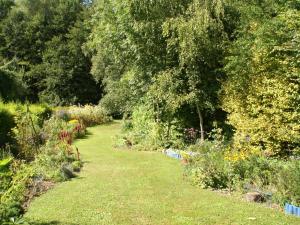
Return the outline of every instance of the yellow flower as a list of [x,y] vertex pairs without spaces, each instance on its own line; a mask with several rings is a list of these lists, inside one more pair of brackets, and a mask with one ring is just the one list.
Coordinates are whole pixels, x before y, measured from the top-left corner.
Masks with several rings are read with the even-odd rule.
[[72,120],[71,120],[67,123],[72,124],[78,124],[80,122],[78,120],[74,119]]

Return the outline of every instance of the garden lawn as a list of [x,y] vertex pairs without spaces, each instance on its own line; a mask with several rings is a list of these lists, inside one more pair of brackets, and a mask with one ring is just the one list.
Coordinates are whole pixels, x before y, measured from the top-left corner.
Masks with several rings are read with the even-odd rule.
[[55,188],[33,201],[25,217],[32,219],[38,224],[81,225],[99,225],[103,224],[112,225],[144,225],[149,224],[158,225],[162,224],[169,225],[191,225],[195,224],[208,225],[212,224],[219,225],[266,224],[264,225],[300,224],[300,219],[291,216],[287,216],[282,213],[254,203],[246,203],[232,197],[220,195],[211,191],[192,186],[182,178],[183,169],[179,162],[160,153],[150,152],[120,151],[113,149],[113,137],[120,131],[120,124],[116,122],[111,124],[89,128],[90,135],[85,139],[79,140],[75,144],[79,149],[85,164],[79,177],[68,182],[58,184]]

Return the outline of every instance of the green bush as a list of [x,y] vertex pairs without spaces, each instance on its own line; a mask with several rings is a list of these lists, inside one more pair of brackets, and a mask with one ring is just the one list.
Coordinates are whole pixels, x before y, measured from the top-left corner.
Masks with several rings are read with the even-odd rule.
[[84,125],[88,127],[91,126],[103,124],[111,121],[112,119],[108,114],[106,110],[100,106],[98,106],[86,105],[81,107],[77,106],[73,106],[71,107],[58,109],[55,114],[60,118],[67,120],[65,121],[71,120],[75,120],[82,121]]
[[[18,144],[24,145],[28,145],[27,149],[33,147],[30,145],[34,142],[35,144],[38,138],[39,138],[37,132],[34,131],[34,129],[39,130],[45,120],[49,119],[53,111],[49,107],[42,105],[26,105],[19,103],[4,103],[0,101],[0,148],[7,144],[11,144],[16,155],[21,152],[17,150],[22,150],[22,146],[15,146],[16,142],[20,142]],[[36,133],[34,138],[33,133]]]
[[74,139],[85,134],[85,127],[76,120],[74,120],[67,122],[61,119],[56,116],[54,116],[45,122],[42,131],[45,143],[40,149],[40,153],[36,157],[34,164],[36,169],[36,173],[45,179],[49,179],[57,181],[61,181],[70,179],[74,176],[73,172],[77,171],[80,169],[78,165],[81,165],[80,159],[78,153],[71,144]]
[[0,99],[2,99],[5,101],[9,101],[24,100],[27,93],[27,91],[24,85],[21,80],[22,75],[15,72],[10,71],[0,68]]
[[[222,95],[223,109],[228,112],[228,123],[234,127],[235,132],[233,140],[235,149],[245,149],[248,151],[254,151],[258,150],[269,156],[281,158],[293,155],[299,155],[300,149],[300,128],[299,124],[300,116],[299,104],[300,106],[299,89],[300,68],[299,63],[300,57],[300,45],[294,40],[299,37],[300,17],[299,7],[297,10],[290,6],[276,9],[276,13],[267,19],[249,21],[247,32],[243,28],[241,33],[237,35],[237,39],[233,42],[231,55],[227,57],[225,69],[227,78],[223,85]],[[248,139],[246,147],[242,139]],[[261,16],[262,18],[269,13],[266,12]],[[242,17],[246,15],[242,13]]]
[[231,190],[236,190],[240,192],[246,192],[257,191],[264,195],[271,201],[283,205],[288,202],[296,205],[300,205],[300,161],[295,159],[291,159],[287,161],[269,158],[258,155],[253,155],[237,159],[235,153],[229,153],[224,144],[220,149],[220,145],[215,142],[207,141],[201,144],[194,145],[189,148],[190,151],[198,152],[198,155],[189,159],[190,163],[186,166],[185,170],[186,174],[193,183],[202,187],[203,188],[209,188],[218,189],[227,188]]
[[33,115],[32,113],[28,112],[18,111],[16,117],[15,115],[15,120],[16,126],[13,130],[14,138],[16,140],[18,151],[18,157],[24,159],[28,161],[33,160],[36,154],[38,154],[40,146],[41,146],[43,142],[40,131],[41,131],[41,127],[38,124],[38,118]]
[[74,177],[75,176],[73,172],[77,172],[77,168],[73,169],[73,163],[78,161],[77,155],[72,147],[65,143],[53,142],[52,143],[48,142],[41,150],[42,153],[37,156],[34,162],[34,167],[37,175],[45,180],[64,181]]
[[5,144],[10,143],[12,142],[12,138],[10,133],[12,128],[15,126],[13,115],[9,113],[6,109],[2,108],[0,104],[0,148],[5,146]]
[[300,161],[298,160],[290,160],[292,161],[284,162],[278,162],[273,165],[276,165],[276,168],[274,170],[271,182],[272,185],[275,190],[274,197],[275,200],[280,203],[283,204],[286,202],[294,204],[300,206]]
[[125,137],[126,135],[126,140],[129,140],[133,145],[135,149],[140,150],[146,151],[153,150],[157,150],[163,148],[168,148],[170,147],[179,148],[183,147],[183,142],[180,137],[182,136],[178,130],[176,121],[174,121],[167,123],[161,121],[157,121],[155,112],[152,106],[141,105],[136,107],[133,111],[131,120],[125,120],[123,124],[123,132]]
[[0,176],[1,180],[0,185],[0,225],[12,219],[18,218],[23,212],[23,203],[28,200],[26,196],[36,180],[40,180],[63,181],[68,180],[76,176],[75,172],[79,172],[82,165],[79,155],[78,150],[71,145],[73,139],[85,134],[85,127],[79,121],[75,120],[67,122],[54,116],[44,122],[43,127],[40,127],[37,115],[27,111],[23,111],[20,109],[16,109],[14,136],[20,149],[19,156],[23,159],[31,159],[21,163],[10,158],[0,158]]
[[0,161],[0,181],[1,179],[0,186],[0,197],[2,196],[5,191],[9,188],[12,178],[13,174],[10,170],[9,168],[11,163],[13,159],[9,157],[10,158],[5,158],[1,160]]
[[276,165],[276,161],[272,160],[265,157],[257,156],[251,156],[243,160],[239,160],[231,164],[232,168],[232,172],[237,179],[235,184],[235,188],[244,191],[251,191],[255,190],[260,192],[265,193],[269,192],[271,182],[273,178],[274,168]]
[[29,111],[36,117],[40,117],[42,120],[49,119],[52,113],[52,110],[47,105],[41,104],[26,104],[13,102],[5,103],[0,101],[0,108],[2,108],[6,110],[11,114],[14,116],[19,112],[25,112]]
[[199,153],[194,157],[192,158],[190,164],[187,166],[186,171],[190,178],[193,183],[203,188],[214,188],[212,189],[226,188],[229,186],[230,178],[230,163],[224,160],[224,150],[219,148],[213,142],[205,141],[206,142],[192,146],[191,146],[189,150],[198,150],[195,152]]
[[42,129],[42,135],[44,140],[49,141],[58,141],[59,139],[59,135],[62,131],[66,129],[68,125],[66,121],[55,116],[54,116],[49,119],[50,120],[45,121],[44,125]]
[[1,224],[7,221],[11,218],[13,218],[17,217],[23,212],[22,203],[24,201],[26,189],[31,181],[31,179],[34,175],[32,167],[30,165],[24,164],[21,163],[14,167],[16,168],[11,168],[13,175],[9,186],[0,196],[0,220]]

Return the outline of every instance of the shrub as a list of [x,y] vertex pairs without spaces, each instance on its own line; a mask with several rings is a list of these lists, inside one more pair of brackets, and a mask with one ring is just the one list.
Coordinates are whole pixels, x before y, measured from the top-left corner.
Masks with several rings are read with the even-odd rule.
[[48,105],[40,104],[25,104],[12,102],[6,103],[4,103],[0,101],[0,108],[2,108],[6,110],[11,114],[14,116],[19,112],[26,112],[28,111],[32,113],[35,117],[40,118],[42,119],[40,120],[45,120],[50,118],[52,114],[52,109],[47,106]]
[[11,171],[14,175],[12,176],[11,181],[9,186],[0,196],[0,220],[1,224],[7,221],[11,218],[17,217],[23,212],[22,203],[24,200],[25,196],[24,196],[26,189],[32,178],[34,174],[31,166],[29,165],[24,164],[20,163],[15,163],[15,165],[11,167]]
[[235,188],[244,191],[258,191],[264,193],[269,192],[270,188],[270,184],[273,178],[274,168],[274,164],[272,160],[257,155],[253,155],[244,159],[239,160],[231,164],[233,173],[237,179],[235,186]]
[[203,143],[192,146],[189,150],[197,150],[199,154],[191,159],[191,163],[187,166],[186,171],[190,178],[193,183],[203,188],[211,188],[215,189],[222,188],[227,188],[229,185],[230,175],[229,177],[230,171],[230,164],[224,160],[224,149],[220,149],[212,142],[206,141]]
[[[31,148],[30,144],[34,144],[34,147],[38,142],[38,131],[41,126],[46,119],[50,118],[52,112],[51,109],[46,106],[42,105],[25,105],[18,103],[6,103],[0,102],[0,148],[7,144],[13,145],[13,152],[17,155],[20,151],[15,150],[17,149],[21,150],[21,154],[25,152],[30,152],[28,149]],[[16,143],[22,146],[15,146],[16,142],[20,143]],[[31,153],[27,157],[32,157]],[[23,147],[22,145],[28,145]],[[22,152],[22,147],[24,151]],[[33,130],[36,129],[36,132]],[[32,134],[35,133],[35,135]]]
[[12,180],[13,173],[9,170],[9,167],[13,159],[10,156],[9,158],[5,158],[1,160],[0,161],[0,178],[1,182],[0,183],[0,198],[4,192],[9,188],[11,180]]
[[[249,32],[242,32],[234,43],[231,54],[226,60],[225,70],[228,77],[223,84],[222,98],[223,105],[223,109],[228,112],[228,122],[235,128],[234,143],[235,148],[245,148],[249,151],[258,149],[263,152],[266,156],[285,157],[292,155],[299,155],[300,149],[300,128],[299,124],[300,116],[299,80],[300,68],[299,64],[300,54],[300,44],[295,40],[299,38],[300,12],[292,7],[279,10],[271,19],[263,19],[254,26],[250,25]],[[249,142],[246,146],[240,143],[241,136],[248,137]]]
[[41,132],[42,132],[42,136],[45,141],[55,141],[59,140],[59,135],[63,129],[65,129],[67,126],[67,122],[55,116],[53,116],[48,120],[44,122],[44,125]]
[[17,143],[19,157],[29,161],[34,159],[34,157],[38,152],[43,140],[42,139],[40,131],[41,129],[38,125],[37,119],[34,115],[29,112],[27,112],[19,111],[15,117],[15,120],[16,126],[13,130],[14,137]]
[[1,109],[1,104],[0,107],[0,148],[5,146],[5,144],[10,143],[12,142],[12,138],[10,134],[11,130],[15,125],[15,122],[12,114],[9,113],[6,109],[2,108]]
[[109,122],[113,119],[112,118],[108,116],[107,111],[103,108],[100,106],[96,106],[86,105],[82,107],[74,106],[64,109],[62,110],[64,111],[58,110],[55,115],[63,116],[63,117],[71,120],[75,120],[82,121],[82,123],[86,126],[91,126],[98,125]]
[[24,86],[22,81],[21,80],[22,74],[15,72],[3,69],[3,68],[4,67],[0,68],[0,99],[2,99],[5,101],[9,101],[24,100],[27,93],[26,87]]
[[271,182],[272,185],[275,190],[274,197],[275,200],[280,203],[283,204],[287,202],[290,203],[300,206],[300,161],[298,160],[290,160],[292,161],[284,162],[279,162],[275,163],[276,167],[274,170]]
[[74,138],[83,136],[86,132],[86,128],[81,120],[76,120],[66,121],[55,116],[48,119],[49,114],[49,110],[43,110],[38,106],[33,107],[10,103],[5,105],[7,115],[13,115],[15,127],[13,129],[13,136],[19,150],[18,157],[28,160],[20,162],[9,157],[8,150],[1,150],[0,161],[0,217],[0,225],[10,220],[16,220],[23,212],[27,202],[32,198],[27,196],[37,180],[42,181],[48,180],[55,181],[64,181],[76,176],[74,172],[79,172],[82,165],[78,150],[71,145]]
[[207,141],[203,143],[190,146],[189,151],[197,151],[199,154],[189,159],[190,163],[186,167],[186,174],[193,183],[202,187],[203,188],[214,188],[212,189],[228,188],[231,190],[237,190],[243,192],[258,191],[271,201],[282,205],[288,202],[296,205],[300,205],[300,163],[299,159],[290,159],[286,161],[266,157],[259,154],[251,155],[246,155],[242,152],[228,151],[226,145],[221,145],[211,141]]
[[[37,175],[41,177],[46,180],[64,181],[76,176],[72,173],[78,171],[78,168],[75,168],[76,165],[81,165],[80,160],[73,147],[66,143],[62,142],[49,142],[44,146],[43,146],[41,151],[42,153],[38,155],[34,163],[34,167]],[[74,168],[73,170],[73,163],[76,162]]]
[[150,150],[157,150],[163,148],[168,148],[170,147],[179,148],[183,146],[183,142],[180,137],[180,132],[178,131],[176,121],[173,121],[169,123],[165,123],[161,121],[157,121],[155,118],[155,113],[152,107],[143,105],[135,108],[133,112],[132,117],[130,121],[126,120],[124,121],[123,128],[124,135],[126,140],[131,142],[137,150],[149,151]]

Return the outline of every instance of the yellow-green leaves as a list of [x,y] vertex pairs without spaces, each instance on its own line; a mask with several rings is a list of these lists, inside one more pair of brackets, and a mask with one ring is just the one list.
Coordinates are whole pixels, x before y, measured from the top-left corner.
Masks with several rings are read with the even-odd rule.
[[[228,58],[227,71],[229,75],[229,79],[224,85],[224,95],[223,106],[229,114],[229,123],[236,128],[236,133],[234,139],[234,148],[242,150],[246,144],[249,152],[252,149],[258,149],[268,156],[284,156],[299,153],[300,145],[300,133],[298,129],[300,118],[300,64],[298,63],[300,58],[299,38],[300,32],[300,12],[296,10],[284,9],[278,16],[261,22],[253,28],[253,22],[250,23],[251,30],[249,34],[244,34],[235,42],[234,51],[235,56]],[[240,140],[248,136],[248,143],[243,144]]]

